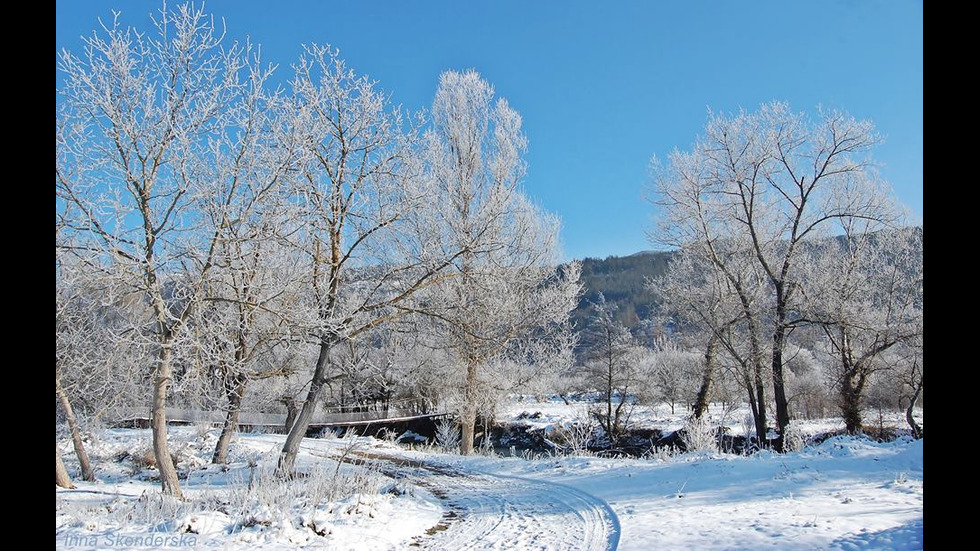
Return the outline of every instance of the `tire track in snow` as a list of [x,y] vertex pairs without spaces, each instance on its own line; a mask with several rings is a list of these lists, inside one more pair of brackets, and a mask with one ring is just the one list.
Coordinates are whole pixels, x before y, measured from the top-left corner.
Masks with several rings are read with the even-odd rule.
[[436,463],[373,453],[358,453],[359,459],[375,461],[384,474],[416,484],[433,493],[448,505],[449,511],[440,523],[415,540],[413,547],[435,551],[520,549],[525,550],[563,550],[614,551],[618,546],[620,531],[618,518],[606,502],[589,494],[565,485],[521,477],[495,474]]
[[550,490],[560,489],[564,493],[573,496],[592,512],[600,518],[600,522],[595,522],[583,515],[578,515],[591,529],[600,528],[599,533],[591,533],[587,540],[592,541],[598,538],[605,542],[603,546],[593,547],[583,547],[583,549],[607,549],[611,551],[615,551],[618,547],[621,529],[618,517],[608,503],[602,499],[567,485],[559,483],[526,478],[517,476],[488,473],[473,469],[474,472],[501,479],[509,479],[524,483],[539,484]]

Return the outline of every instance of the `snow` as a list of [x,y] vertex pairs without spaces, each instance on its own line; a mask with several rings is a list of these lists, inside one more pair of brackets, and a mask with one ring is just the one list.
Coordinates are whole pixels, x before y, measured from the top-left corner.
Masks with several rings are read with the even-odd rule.
[[[56,489],[56,548],[61,549],[95,549],[120,548],[115,539],[121,536],[146,537],[161,532],[185,537],[183,544],[150,546],[175,549],[185,545],[203,549],[295,549],[309,546],[318,549],[367,551],[404,548],[415,537],[440,521],[444,509],[437,498],[421,488],[399,489],[386,478],[366,469],[330,461],[327,457],[342,454],[352,441],[358,447],[371,446],[374,438],[305,440],[297,465],[299,471],[313,474],[280,494],[261,481],[271,480],[271,469],[284,435],[241,434],[233,445],[228,469],[206,463],[218,430],[209,431],[203,438],[194,435],[194,427],[171,427],[173,443],[190,440],[192,444],[181,452],[188,455],[178,468],[191,467],[181,485],[188,502],[180,503],[160,496],[158,483],[144,479],[154,471],[145,469],[135,479],[125,461],[112,461],[121,451],[140,450],[150,437],[149,430],[117,429],[106,431],[103,440],[89,446],[90,455],[97,460],[99,482],[91,483],[75,480],[76,490]],[[335,497],[323,495],[335,481],[334,472],[341,485],[366,490]],[[245,489],[250,479],[248,461],[259,463],[254,474],[257,490],[247,499]],[[61,445],[66,463],[72,466],[69,444]]]
[[[110,429],[90,445],[100,482],[76,482],[77,490],[56,489],[56,546],[60,549],[104,549],[106,538],[121,535],[166,535],[203,549],[407,549],[617,549],[625,550],[671,549],[921,549],[923,529],[923,441],[904,437],[883,444],[864,437],[836,436],[797,452],[781,454],[766,451],[746,456],[705,452],[655,456],[643,459],[578,456],[545,456],[534,459],[492,456],[463,457],[421,448],[409,449],[368,437],[305,439],[296,466],[309,476],[287,492],[268,485],[268,474],[284,438],[280,435],[238,434],[226,469],[206,463],[217,432],[175,426],[171,431],[175,449],[181,448],[185,504],[161,497],[151,469],[135,472],[128,461],[113,461],[122,451],[139,449],[149,443],[149,430]],[[541,412],[537,419],[524,420],[544,429],[576,418],[577,405],[513,403],[504,415]],[[634,418],[670,430],[679,428],[682,415],[652,408]],[[800,423],[808,433],[838,424],[834,419]],[[63,456],[72,474],[78,473],[68,441],[61,441]],[[328,492],[337,476],[346,490],[333,495]],[[259,489],[246,499],[250,475]],[[354,465],[333,460],[343,455]]]
[[[690,454],[650,460],[561,457],[536,461],[478,458],[457,460],[486,471],[550,481],[558,481],[606,501],[619,518],[622,529],[619,549],[922,549],[922,474],[923,441],[904,437],[887,444],[864,438],[837,436],[797,453],[778,454],[766,451],[749,456]],[[503,418],[545,430],[581,419],[586,404],[565,404],[554,399],[542,402],[513,402],[503,411]],[[680,409],[672,416],[668,405],[656,407],[637,406],[632,419],[636,426],[671,431],[681,428],[685,412]],[[713,404],[710,415],[715,423],[728,426],[731,434],[745,434],[740,420],[747,412],[744,406],[731,412]],[[841,418],[794,421],[806,436],[843,429]],[[905,424],[900,414],[892,413],[882,420],[885,426],[899,427]],[[875,419],[876,412],[867,412],[866,419]]]

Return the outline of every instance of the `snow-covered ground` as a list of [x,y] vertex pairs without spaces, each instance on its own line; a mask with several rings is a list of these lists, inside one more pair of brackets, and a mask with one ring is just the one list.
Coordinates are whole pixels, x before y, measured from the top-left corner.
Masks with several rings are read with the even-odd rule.
[[[922,549],[923,443],[905,437],[886,443],[840,435],[795,453],[777,454],[766,451],[747,456],[695,453],[637,459],[557,456],[532,459],[492,456],[461,457],[432,450],[411,450],[368,437],[304,440],[297,466],[308,475],[290,484],[277,484],[269,477],[284,435],[239,434],[226,469],[206,463],[218,431],[174,426],[172,436],[180,461],[186,502],[177,503],[161,497],[151,469],[138,469],[131,457],[123,456],[149,447],[149,430],[105,430],[91,446],[100,482],[76,482],[76,490],[56,489],[56,546],[60,549],[408,549],[903,549]],[[507,415],[541,412],[535,423],[563,423],[576,416],[574,405],[525,403],[509,406]],[[68,441],[63,441],[63,456],[74,476],[78,471]],[[812,424],[836,429],[834,419]],[[156,537],[150,546],[134,538]]]
[[[233,444],[227,468],[207,463],[218,432],[216,428],[205,433],[193,427],[170,427],[172,438],[177,451],[179,472],[188,476],[180,482],[187,501],[180,503],[162,497],[152,469],[136,469],[130,457],[118,460],[123,454],[143,455],[151,440],[150,430],[114,429],[105,431],[89,452],[98,460],[100,482],[88,483],[74,480],[77,489],[57,489],[56,546],[60,549],[184,548],[223,549],[294,549],[298,548],[359,550],[400,549],[440,521],[444,508],[439,499],[421,487],[399,483],[374,470],[328,459],[351,454],[379,443],[372,438],[328,439],[306,439],[297,462],[297,470],[306,475],[283,485],[271,476],[284,435],[241,434]],[[140,539],[152,536],[161,531],[177,538],[147,546]],[[74,459],[69,442],[63,442],[63,456],[70,469]]]
[[621,529],[619,549],[918,549],[922,547],[922,441],[904,440],[883,444],[864,439],[835,437],[801,453],[778,454],[763,452],[749,456],[684,454],[664,460],[644,460],[565,457],[543,460],[468,458],[455,460],[467,468],[564,484],[606,501],[618,517]]

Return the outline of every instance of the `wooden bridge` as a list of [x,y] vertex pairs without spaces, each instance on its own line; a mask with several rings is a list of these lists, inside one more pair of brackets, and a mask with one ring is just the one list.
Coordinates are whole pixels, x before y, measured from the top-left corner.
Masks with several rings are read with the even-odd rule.
[[[450,414],[443,412],[422,414],[412,408],[390,408],[374,411],[324,413],[315,413],[307,431],[307,436],[315,436],[328,428],[355,429],[362,434],[376,435],[381,429],[397,430],[401,431],[410,430],[424,436],[430,436],[434,434],[435,423]],[[227,413],[222,410],[209,410],[173,407],[167,407],[167,424],[182,425],[192,425],[209,424],[213,426],[223,426]],[[287,413],[259,413],[242,411],[239,416],[239,430],[243,432],[255,432],[282,433],[286,431],[284,427]],[[124,410],[115,424],[119,426],[146,428],[150,426],[150,409],[130,408]]]

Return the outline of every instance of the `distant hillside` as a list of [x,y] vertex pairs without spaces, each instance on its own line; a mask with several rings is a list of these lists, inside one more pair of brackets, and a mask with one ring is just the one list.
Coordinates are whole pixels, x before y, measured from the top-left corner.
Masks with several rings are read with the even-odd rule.
[[672,252],[643,251],[626,257],[610,256],[604,259],[587,258],[582,261],[582,271],[583,295],[578,306],[572,315],[578,329],[584,328],[591,314],[590,303],[596,301],[600,292],[605,296],[607,302],[618,304],[619,319],[630,327],[641,319],[648,319],[655,304],[654,298],[644,287],[646,278],[662,274]]

